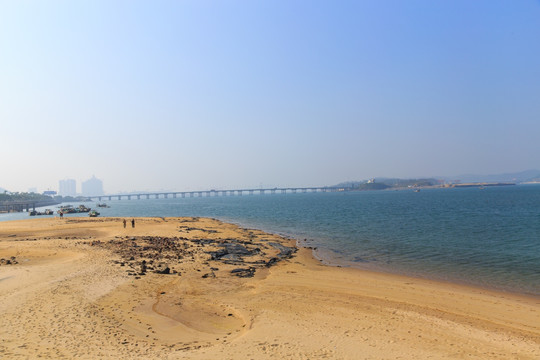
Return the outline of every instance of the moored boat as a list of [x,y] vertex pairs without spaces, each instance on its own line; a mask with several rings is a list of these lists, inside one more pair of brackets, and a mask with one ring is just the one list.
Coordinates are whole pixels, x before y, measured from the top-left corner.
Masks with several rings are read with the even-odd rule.
[[76,212],[80,213],[89,212],[91,211],[91,208],[89,208],[84,205],[79,205],[77,209],[76,208]]
[[100,213],[95,210],[91,210],[90,212],[89,210],[89,217],[96,217],[100,215]]

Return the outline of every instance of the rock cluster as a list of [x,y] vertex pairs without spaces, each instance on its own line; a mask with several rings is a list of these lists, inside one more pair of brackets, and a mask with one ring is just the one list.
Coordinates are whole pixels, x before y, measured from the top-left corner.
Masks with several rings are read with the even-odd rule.
[[[121,260],[114,260],[115,264],[127,267],[126,272],[137,279],[151,272],[164,275],[180,275],[186,271],[204,271],[202,278],[216,278],[216,273],[220,270],[242,278],[253,276],[258,268],[271,267],[280,261],[292,257],[297,248],[285,246],[279,243],[262,240],[256,242],[252,240],[226,239],[191,239],[180,237],[139,236],[137,237],[117,237],[108,241],[94,240],[89,245],[103,247],[113,251],[120,256]],[[209,262],[222,263],[220,267],[211,266]]]
[[13,265],[18,264],[18,262],[15,256],[10,256],[12,257],[5,259],[7,258],[1,258],[0,261],[0,265]]

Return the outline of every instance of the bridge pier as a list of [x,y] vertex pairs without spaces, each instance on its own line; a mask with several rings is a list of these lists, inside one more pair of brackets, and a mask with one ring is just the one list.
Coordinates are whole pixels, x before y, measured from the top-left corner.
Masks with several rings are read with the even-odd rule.
[[108,199],[110,202],[112,200],[112,196],[109,196]]
[[173,198],[176,199],[177,195],[176,193],[173,193]]
[[131,200],[131,195],[128,195],[127,198],[129,200]]

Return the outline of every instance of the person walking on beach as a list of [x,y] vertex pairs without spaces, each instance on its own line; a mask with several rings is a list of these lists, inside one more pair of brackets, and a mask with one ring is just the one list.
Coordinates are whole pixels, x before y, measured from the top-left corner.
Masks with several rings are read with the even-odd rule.
[[131,220],[132,228],[136,227],[135,226],[135,220],[133,219]]
[[126,228],[126,221],[127,220],[123,219],[123,227]]

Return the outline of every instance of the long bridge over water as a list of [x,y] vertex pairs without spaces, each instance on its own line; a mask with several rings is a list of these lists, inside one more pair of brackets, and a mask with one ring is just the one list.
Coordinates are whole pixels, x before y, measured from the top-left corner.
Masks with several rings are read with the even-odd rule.
[[285,194],[314,192],[331,192],[344,191],[347,189],[332,187],[289,187],[287,188],[270,188],[248,189],[220,190],[190,191],[174,192],[156,192],[121,194],[108,195],[90,196],[86,198],[100,201],[107,200],[120,200],[125,199],[129,200],[134,199],[148,199],[171,198],[200,197],[229,196],[235,196],[259,194],[259,195],[268,194],[274,194],[278,193]]

